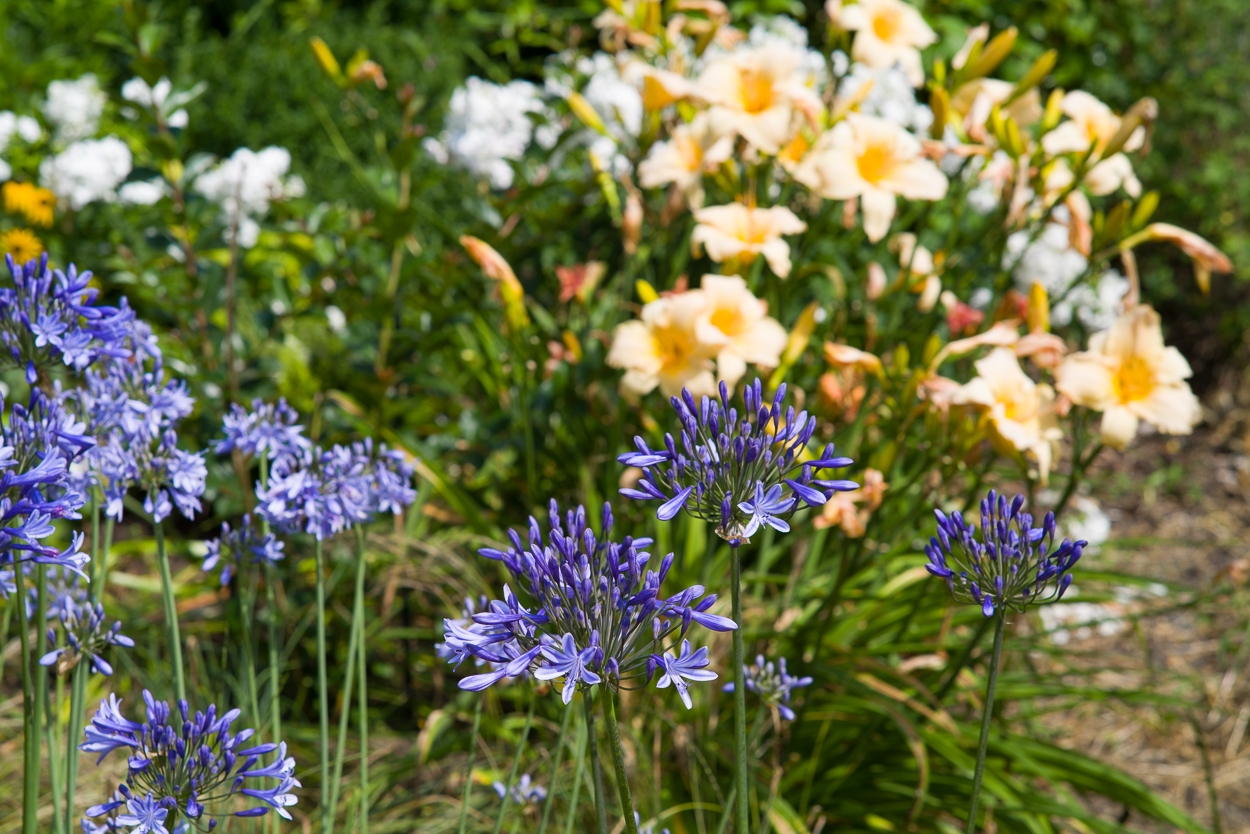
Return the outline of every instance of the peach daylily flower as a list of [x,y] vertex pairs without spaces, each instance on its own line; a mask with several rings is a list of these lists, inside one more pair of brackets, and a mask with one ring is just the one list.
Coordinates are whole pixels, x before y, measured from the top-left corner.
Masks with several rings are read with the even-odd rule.
[[639,183],[644,188],[653,188],[672,183],[687,194],[700,190],[703,174],[714,170],[733,154],[733,140],[731,136],[713,130],[707,113],[699,113],[691,123],[680,125],[674,129],[669,140],[656,143],[638,167]]
[[1176,348],[1165,346],[1158,314],[1149,305],[1139,305],[1125,312],[1110,329],[1091,336],[1088,350],[1068,357],[1056,370],[1056,388],[1075,403],[1103,413],[1101,428],[1103,442],[1117,449],[1124,449],[1135,436],[1140,421],[1144,420],[1164,434],[1189,434],[1201,419],[1201,407],[1186,381],[1192,374],[1189,364]]
[[609,366],[626,370],[621,382],[622,392],[628,397],[636,399],[658,387],[666,397],[679,395],[684,386],[697,396],[704,395],[715,396],[716,384],[707,362],[710,356],[706,348],[699,343],[694,330],[695,320],[707,302],[702,292],[694,291],[653,300],[643,306],[639,319],[617,325],[607,359]]
[[820,514],[813,519],[813,526],[818,529],[839,525],[848,537],[855,538],[863,536],[866,531],[866,525],[873,511],[879,508],[883,500],[883,495],[888,486],[881,471],[869,468],[864,471],[862,478],[862,486],[855,491],[835,493],[824,505]]
[[700,344],[716,355],[718,378],[732,388],[746,372],[747,363],[765,367],[777,367],[789,340],[785,328],[775,319],[767,316],[766,305],[749,291],[743,278],[736,276],[705,275],[700,285],[707,304],[695,319],[694,328],[696,338]]
[[823,136],[795,172],[795,178],[827,199],[842,200],[858,197],[862,206],[864,229],[870,241],[875,242],[885,236],[896,211],[896,198],[935,200],[943,198],[947,190],[947,179],[933,163],[921,156],[922,144],[899,125],[883,119],[851,112]]
[[[985,125],[994,106],[1004,104],[1015,90],[1016,84],[998,79],[980,78],[961,85],[951,96],[951,109],[963,117],[963,129],[968,136],[979,142],[986,142],[988,138]],[[1003,115],[1008,116],[1020,127],[1027,127],[1041,120],[1043,112],[1037,88],[1033,88],[1004,108]]]
[[837,22],[843,29],[857,31],[850,57],[875,69],[889,68],[899,63],[913,86],[918,87],[924,83],[924,73],[921,61],[920,50],[936,42],[938,38],[917,9],[899,0],[861,0],[857,4],[841,7]]
[[1008,348],[997,348],[974,364],[979,375],[963,386],[951,400],[956,404],[971,404],[985,409],[991,421],[995,445],[1030,454],[1037,460],[1041,484],[1046,484],[1054,453],[1053,445],[1062,437],[1054,411],[1054,392],[1048,385],[1035,383],[1022,370],[1014,352]]
[[697,225],[692,234],[692,245],[704,245],[711,260],[721,263],[734,260],[743,265],[751,263],[759,254],[764,256],[773,272],[782,278],[788,277],[791,267],[789,245],[781,236],[806,231],[806,224],[785,207],[757,208],[733,203],[699,209],[694,212]]
[[[1061,111],[1069,117],[1069,121],[1061,123],[1042,138],[1043,149],[1049,154],[1084,153],[1094,144],[1097,152],[1101,151],[1120,129],[1121,119],[1107,105],[1088,93],[1077,90],[1065,94],[1060,104]],[[1145,127],[1139,127],[1126,142],[1123,149],[1130,152],[1142,147],[1145,137]]]
[[792,139],[797,129],[797,116],[804,116],[815,128],[821,108],[821,101],[800,73],[802,56],[799,51],[779,45],[770,45],[757,48],[741,48],[711,62],[696,82],[697,95],[712,105],[709,115],[718,128],[737,133],[762,153],[775,154]]

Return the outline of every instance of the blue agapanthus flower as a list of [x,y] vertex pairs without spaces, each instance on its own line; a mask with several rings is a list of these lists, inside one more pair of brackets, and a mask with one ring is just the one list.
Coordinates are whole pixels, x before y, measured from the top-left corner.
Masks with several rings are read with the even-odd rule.
[[1026,499],[1019,494],[1009,503],[1005,497],[991,490],[981,503],[980,536],[977,524],[967,522],[958,511],[948,515],[936,509],[937,534],[924,549],[929,561],[925,566],[930,573],[944,579],[957,601],[979,605],[986,617],[1060,598],[1072,582],[1071,570],[1081,557],[1086,541],[1072,542],[1066,538],[1056,548],[1054,541],[1056,528],[1054,513],[1047,513],[1041,527],[1033,527],[1033,515],[1021,511]]
[[[743,665],[745,686],[747,690],[759,696],[762,702],[767,706],[776,707],[782,718],[788,721],[793,721],[796,713],[788,706],[793,690],[808,686],[814,681],[811,677],[795,677],[788,674],[785,657],[780,658],[775,665],[772,661],[766,661],[764,655],[758,655],[753,666]],[[735,686],[732,681],[724,685],[723,692],[734,692]]]
[[610,540],[613,518],[610,506],[604,505],[600,534],[589,527],[583,506],[562,516],[555,500],[549,506],[549,528],[545,538],[538,520],[530,518],[527,545],[515,531],[509,531],[512,545],[503,549],[485,548],[479,551],[485,557],[502,561],[533,603],[527,608],[506,584],[502,600],[492,600],[484,610],[474,612],[469,626],[445,619],[446,640],[457,663],[471,656],[493,663],[493,670],[463,678],[459,688],[476,691],[529,670],[540,680],[564,680],[561,699],[568,704],[577,691],[601,682],[615,690],[641,679],[648,683],[664,661],[664,652],[683,641],[682,669],[691,672],[684,679],[701,679],[696,671],[707,666],[706,651],[691,656],[686,636],[692,622],[720,632],[737,628],[732,620],[709,612],[716,599],[697,584],[669,598],[660,597],[660,588],[674,560],[671,553],[654,565],[651,554],[638,549],[650,545],[651,539]]
[[785,533],[789,528],[787,519],[803,506],[821,507],[835,492],[859,489],[852,481],[817,479],[819,473],[852,465],[850,458],[834,456],[834,444],[828,444],[819,456],[809,453],[808,446],[816,430],[816,421],[803,411],[796,414],[793,407],[783,408],[786,386],[780,385],[770,406],[764,404],[761,381],[757,379],[743,391],[743,414],[730,404],[728,387],[721,383],[719,400],[704,396],[698,403],[688,389],[670,400],[681,424],[680,440],[666,433],[664,449],[652,450],[641,437],[635,438],[636,451],[619,455],[618,462],[642,469],[641,479],[620,491],[630,499],[662,502],[656,511],[659,520],[669,520],[683,510],[694,517],[716,523],[717,534],[730,541],[746,542],[763,524]]
[[223,418],[224,439],[218,442],[215,448],[216,454],[227,454],[238,448],[244,455],[254,458],[264,456],[271,461],[290,456],[299,457],[312,448],[311,440],[303,436],[304,427],[300,423],[299,413],[286,403],[285,398],[281,398],[275,403],[267,403],[260,399],[253,399],[250,412],[236,403],[232,403],[230,410]]
[[[191,714],[186,701],[179,701],[177,714],[144,690],[145,718],[141,723],[124,718],[115,694],[104,700],[85,732],[86,740],[78,749],[100,755],[100,759],[118,749],[128,755],[126,780],[112,801],[87,809],[88,819],[113,814],[125,804],[131,816],[157,818],[157,809],[167,811],[162,821],[168,829],[187,820],[197,827],[205,820],[210,830],[223,816],[258,817],[272,809],[287,820],[291,817],[285,809],[298,801],[292,791],[301,785],[294,777],[295,760],[287,756],[285,742],[244,746],[255,733],[250,729],[233,732],[231,726],[241,713],[236,708],[218,716],[216,706]],[[245,810],[227,811],[239,801],[255,800]],[[266,766],[260,760],[273,752],[278,755]],[[116,815],[118,823],[135,826]],[[142,813],[130,803],[138,802]]]
[[48,269],[48,255],[18,266],[8,254],[5,259],[14,284],[10,287],[0,286],[0,368],[13,367],[25,369],[28,383],[34,384],[39,378],[39,371],[65,365],[79,373],[103,357],[123,357],[128,355],[123,339],[127,324],[135,316],[128,306],[114,307],[96,304],[99,291],[90,286],[91,272],[80,272],[71,264],[66,271]]
[[546,798],[547,792],[544,787],[533,782],[530,774],[526,773],[519,777],[518,782],[510,792],[502,781],[495,781],[492,786],[501,800],[510,793],[512,802],[522,807],[532,803],[540,802]]
[[[78,602],[71,597],[63,597],[58,600],[58,617],[65,643],[44,655],[38,662],[43,666],[55,666],[58,675],[64,675],[84,660],[90,663],[91,671],[105,676],[112,675],[112,666],[100,655],[107,646],[134,647],[134,641],[121,633],[121,621],[115,621],[111,626],[107,625],[103,604],[98,602],[93,605]],[[57,645],[56,630],[49,627],[48,634],[49,645]]]
[[207,553],[202,564],[202,571],[210,572],[221,566],[221,585],[226,586],[241,563],[274,563],[284,558],[284,543],[271,533],[263,533],[253,521],[251,514],[244,514],[238,527],[233,529],[228,522],[223,523],[220,537],[207,542]]

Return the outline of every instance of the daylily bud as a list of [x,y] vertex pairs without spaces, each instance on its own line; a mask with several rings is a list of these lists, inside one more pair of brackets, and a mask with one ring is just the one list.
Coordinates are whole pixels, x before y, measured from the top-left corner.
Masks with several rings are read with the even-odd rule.
[[[1158,117],[1158,105],[1156,100],[1150,97],[1144,97],[1136,102],[1122,117],[1119,129],[1108,142],[1101,155],[1102,160],[1108,158],[1121,150],[1130,139],[1139,127],[1145,126],[1148,134],[1153,127],[1153,123]],[[1148,148],[1148,142],[1142,146],[1141,154],[1147,153]]]
[[1064,95],[1063,91],[1059,89],[1054,89],[1048,98],[1040,128],[1041,133],[1048,132],[1056,127],[1062,117],[1062,113],[1061,106]]
[[606,136],[610,135],[600,115],[585,97],[576,92],[571,92],[567,98],[568,103],[574,114],[585,124],[589,127]]
[[501,296],[504,302],[508,321],[514,332],[518,332],[529,324],[529,317],[524,305],[524,297],[523,290],[510,265],[496,250],[478,238],[466,235],[460,238],[460,242],[487,276],[498,283]]
[[1010,27],[997,35],[989,42],[976,60],[971,61],[963,80],[971,80],[985,76],[992,72],[1010,53],[1014,46],[1018,33],[1017,27]]
[[343,73],[337,60],[327,45],[321,38],[314,36],[308,42],[316,60],[322,69],[336,84],[343,85],[344,81]]
[[650,283],[644,280],[637,280],[635,287],[636,291],[641,301],[645,304],[650,303],[658,299],[659,295]]
[[1150,191],[1143,195],[1134,209],[1130,221],[1131,230],[1136,231],[1144,227],[1159,205],[1160,195],[1158,191]]
[[1009,105],[1041,82],[1053,69],[1057,60],[1057,50],[1051,49],[1042,54],[1033,64],[1024,76],[1017,84],[1016,88],[1004,103],[1004,107]]
[[937,86],[931,91],[929,103],[933,114],[933,122],[930,128],[930,136],[937,140],[942,138],[951,111],[950,98],[949,94],[944,87]]
[[637,246],[641,236],[641,230],[643,219],[643,208],[641,199],[636,191],[630,191],[627,196],[624,211],[622,217],[622,224],[623,246],[626,254],[633,255],[637,250]]
[[1030,289],[1027,322],[1029,332],[1049,332],[1050,326],[1050,311],[1047,291],[1041,283],[1034,282]]

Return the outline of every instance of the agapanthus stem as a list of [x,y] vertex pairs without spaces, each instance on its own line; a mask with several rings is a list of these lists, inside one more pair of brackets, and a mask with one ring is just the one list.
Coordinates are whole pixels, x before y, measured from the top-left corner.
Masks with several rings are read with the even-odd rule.
[[349,649],[346,663],[334,766],[330,786],[330,792],[327,834],[332,832],[336,822],[338,802],[351,708],[357,653],[358,632],[361,626],[362,616],[364,572],[365,568],[362,549],[357,549],[357,560],[354,605],[348,640]]
[[366,633],[367,617],[364,602],[365,536],[363,528],[356,526],[357,538],[358,573],[356,582],[353,621],[359,619],[359,624],[356,629],[359,658],[358,682],[359,704],[360,765],[360,834],[368,834],[369,796],[369,771],[368,710]]
[[732,609],[731,616],[737,626],[732,633],[732,654],[734,689],[734,719],[736,787],[736,834],[749,834],[748,756],[747,745],[743,633],[745,626],[742,616],[741,569],[740,546],[736,541],[730,543],[731,559],[731,597]]
[[174,676],[176,694],[179,701],[186,700],[186,695],[180,634],[171,570],[168,559],[162,523],[153,521],[153,526],[162,585],[162,592],[169,645]]
[[91,600],[93,604],[102,600],[107,580],[107,563],[113,537],[115,520],[111,517],[107,517],[105,522],[103,540],[97,556],[93,553],[92,561],[93,571],[91,582]]
[[16,590],[6,604],[16,606],[22,669],[24,736],[23,801],[23,834],[37,834],[38,795],[39,789],[39,755],[33,723],[37,717],[31,674],[31,654],[29,642],[29,626],[26,611],[26,594],[22,564],[14,564]]
[[75,668],[72,682],[70,714],[66,743],[66,797],[65,830],[70,831],[74,829],[74,808],[79,759],[78,738],[81,734],[85,701],[85,694],[89,667],[86,659],[82,659]]
[[467,818],[471,796],[473,782],[472,775],[478,740],[482,710],[485,697],[484,693],[479,693],[476,697],[473,722],[470,740],[465,785],[462,800],[458,829],[458,834],[465,834],[467,825]]
[[608,834],[602,767],[598,751],[595,724],[593,698],[588,691],[584,694],[583,701],[589,747],[589,757],[591,762],[594,787],[594,799],[596,812],[597,834]]
[[33,755],[31,759],[35,781],[36,801],[39,785],[38,781],[41,765],[44,720],[43,713],[47,697],[48,674],[45,668],[36,663],[47,651],[47,569],[37,563],[35,567],[36,603],[36,611],[33,625],[36,631],[36,647],[32,659],[35,663],[30,667],[35,676],[31,723]]
[[322,541],[318,538],[315,542],[316,598],[316,625],[318,676],[320,764],[320,807],[321,831],[328,832],[332,828],[328,815],[330,810],[329,793],[331,782],[329,743],[329,712],[327,674],[326,623],[325,611],[326,601],[324,559]]
[[555,749],[549,782],[550,788],[547,795],[539,828],[537,834],[544,834],[548,823],[554,802],[556,780],[559,774],[559,770],[563,755],[566,735],[574,709],[574,704],[571,700],[565,709]]
[[537,691],[531,693],[530,703],[525,724],[514,757],[510,773],[505,786],[505,791],[493,830],[493,834],[499,834],[510,803],[513,786],[515,785],[520,764],[526,745],[537,701]]
[[621,805],[621,812],[624,819],[626,834],[638,834],[631,794],[625,767],[625,763],[618,725],[615,714],[614,695],[610,687],[605,684],[601,686],[600,698],[602,705],[608,737],[612,750],[619,797]]
[[[57,834],[65,834],[64,821],[61,812],[62,786],[62,773],[59,752],[60,745],[59,726],[59,711],[54,711],[49,687],[45,684],[43,702],[48,742],[49,776],[51,792],[53,831]],[[63,685],[58,677],[57,698],[56,704],[60,705],[63,694]],[[46,682],[48,676],[45,672],[43,677]]]
[[[569,804],[569,811],[566,823],[564,834],[573,834],[578,816],[577,812],[579,805],[583,774],[585,766],[586,740],[587,736],[585,722],[579,724],[577,737],[575,743],[575,750],[577,760],[574,775],[574,779]],[[554,781],[552,786],[554,794]]]
[[[276,580],[276,572],[273,562],[265,560],[265,573],[267,616],[269,643],[269,707],[272,730],[272,738],[276,740],[281,738],[281,715],[280,704],[281,672],[279,630],[279,622],[275,584]],[[262,489],[268,487],[268,456],[262,453],[259,460],[260,481]],[[275,833],[278,829],[278,817],[274,814],[268,814],[269,824]],[[261,522],[262,535],[269,535],[269,522],[262,517]]]
[[[239,571],[238,582],[240,591],[239,598],[239,608],[244,631],[242,642],[243,661],[252,720],[259,725],[260,717],[258,688],[253,653],[253,634],[252,629],[256,590],[256,567],[252,566]],[[243,591],[244,572],[248,573],[247,582],[247,590]]]
[[966,834],[975,834],[977,814],[990,728],[999,663],[1006,621],[1006,610],[997,613],[994,642],[990,660],[989,671],[976,765],[974,775],[971,803],[966,830]]

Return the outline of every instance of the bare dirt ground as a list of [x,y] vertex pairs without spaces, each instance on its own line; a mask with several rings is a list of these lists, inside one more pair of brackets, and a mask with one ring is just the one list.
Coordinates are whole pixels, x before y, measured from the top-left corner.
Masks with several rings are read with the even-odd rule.
[[[1053,703],[1058,710],[1031,720],[1032,727],[1068,747],[1089,753],[1132,773],[1212,830],[1250,832],[1250,604],[1250,374],[1230,369],[1215,394],[1206,398],[1207,414],[1202,428],[1189,438],[1143,437],[1125,454],[1106,450],[1095,464],[1091,493],[1112,520],[1110,540],[1083,562],[1087,570],[1116,571],[1149,577],[1166,586],[1115,595],[1116,583],[1089,583],[1089,599],[1095,591],[1111,592],[1102,610],[1122,616],[1114,625],[1070,630],[1059,654],[1034,653],[1035,659],[1081,670],[1108,691],[1156,690],[1171,699],[1149,704],[1129,698]],[[1137,830],[1166,831],[1174,829],[1103,803],[1096,810]],[[1213,820],[1211,790],[1218,796],[1218,823]]]

